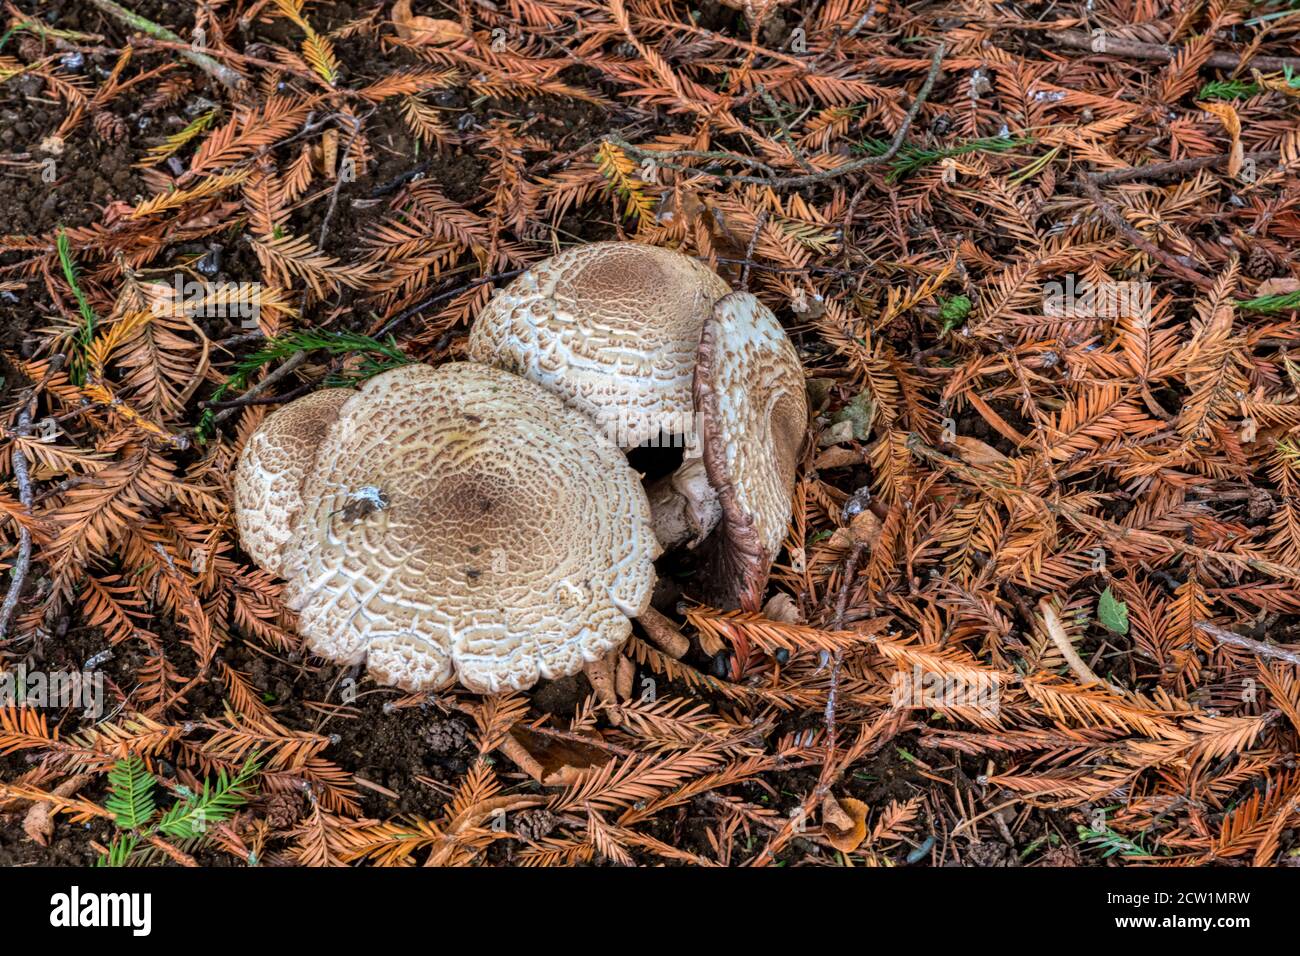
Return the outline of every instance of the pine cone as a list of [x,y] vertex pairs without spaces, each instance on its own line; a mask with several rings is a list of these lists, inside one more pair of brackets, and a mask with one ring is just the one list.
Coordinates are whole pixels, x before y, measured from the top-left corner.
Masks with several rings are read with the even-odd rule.
[[1259,245],[1255,245],[1250,251],[1245,264],[1245,271],[1250,278],[1261,279],[1269,278],[1274,275],[1275,265],[1272,255]]
[[517,833],[526,839],[535,842],[539,841],[551,833],[559,823],[558,818],[552,813],[544,809],[526,810],[517,814],[515,820],[515,828]]
[[431,752],[437,755],[444,755],[453,753],[465,746],[469,738],[468,730],[465,725],[455,720],[437,720],[421,730],[421,737]]
[[291,793],[272,793],[266,800],[266,818],[273,828],[277,830],[288,829],[298,822],[301,812],[301,799],[299,795]]

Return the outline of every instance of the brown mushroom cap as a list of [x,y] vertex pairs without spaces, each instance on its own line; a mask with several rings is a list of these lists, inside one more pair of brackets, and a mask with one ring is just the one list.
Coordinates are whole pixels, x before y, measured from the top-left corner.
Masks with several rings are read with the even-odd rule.
[[342,406],[354,393],[351,389],[333,388],[319,390],[296,400],[269,415],[246,442],[238,460],[234,484],[234,510],[236,525],[244,548],[259,566],[276,574],[282,574],[282,551],[292,536],[294,524],[302,506],[301,487],[308,473],[314,466],[317,451],[330,425],[335,421]]
[[410,690],[441,687],[455,677],[472,690],[527,689],[539,679],[569,675],[622,644],[651,597],[657,551],[644,490],[623,456],[594,423],[530,381],[474,362],[438,366],[409,365],[375,376],[345,402],[324,439],[302,490],[303,508],[283,560],[289,606],[299,612],[299,628],[314,652],[340,662],[356,663],[365,658],[375,680]]
[[512,371],[547,388],[603,425],[622,448],[631,448],[663,432],[669,435],[692,431],[692,380],[701,329],[715,301],[730,290],[721,278],[690,257],[671,250],[630,242],[605,242],[570,248],[532,267],[499,292],[473,324],[467,352],[472,360]]
[[701,336],[694,387],[700,422],[704,461],[709,481],[718,494],[723,514],[715,549],[723,600],[757,612],[770,567],[782,544],[791,513],[794,480],[809,418],[803,372],[795,348],[771,311],[749,292],[734,292],[718,300]]

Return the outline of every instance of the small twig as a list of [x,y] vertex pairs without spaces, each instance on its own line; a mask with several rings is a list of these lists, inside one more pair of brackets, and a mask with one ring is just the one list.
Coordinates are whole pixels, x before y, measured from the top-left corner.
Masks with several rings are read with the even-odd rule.
[[1065,658],[1071,669],[1083,684],[1099,683],[1122,695],[1124,690],[1098,677],[1076,652],[1051,603],[1051,599],[1044,597],[1039,604],[1039,610],[1042,616],[1049,636]]
[[[838,694],[843,655],[842,648],[834,651],[831,666],[830,682],[825,709],[825,721],[827,733],[826,744],[826,759],[824,767],[830,767],[836,747],[837,726],[836,726]],[[843,578],[837,598],[831,629],[835,633],[842,631],[850,593],[860,559],[866,548],[866,543],[856,543],[844,563]],[[824,794],[819,792],[818,799]]]
[[271,396],[241,397],[235,399],[214,401],[212,400],[201,402],[200,406],[205,410],[230,409],[253,406],[279,404],[287,403],[315,389],[324,378],[306,382],[290,391]]
[[[1155,179],[1186,174],[1208,168],[1213,168],[1227,163],[1232,155],[1225,153],[1207,157],[1198,157],[1146,165],[1139,167],[1131,167],[1088,174],[1089,181],[1099,186],[1144,179]],[[1279,159],[1281,155],[1277,150],[1244,153],[1243,159],[1252,159],[1258,162],[1267,162]]]
[[376,198],[393,193],[411,181],[421,176],[431,168],[431,162],[426,161],[416,165],[411,169],[375,187],[369,194],[370,198]]
[[[330,195],[330,199],[318,236],[317,247],[323,251],[331,221],[334,215],[342,186],[345,180],[339,169],[334,170],[335,182]],[[340,159],[340,166],[345,165],[352,148],[361,131],[365,117],[349,117],[352,123],[352,129],[351,134],[344,146]]]
[[[285,63],[271,61],[231,51],[207,48],[207,55],[217,58],[226,59],[252,67],[284,72],[305,79],[332,92],[347,93],[351,91],[336,90],[317,74]],[[193,49],[190,44],[179,41],[172,41],[143,37],[134,37],[128,42],[131,47],[146,50],[175,51],[182,52]]]
[[753,256],[762,230],[769,218],[769,210],[763,209],[758,216],[745,252],[744,262],[740,279],[740,291],[748,291],[749,285],[750,270],[753,263]]
[[[1093,50],[1099,42],[1103,49],[1095,50],[1100,55],[1111,55],[1170,62],[1181,52],[1178,47],[1144,42],[1106,35],[1095,38],[1092,34],[1068,29],[1053,30],[1051,40],[1069,48]],[[1266,72],[1290,70],[1300,70],[1300,58],[1251,55],[1244,58],[1234,53],[1226,52],[1214,52],[1204,62],[1203,67],[1234,70],[1247,66]]]
[[1195,626],[1221,643],[1243,648],[1260,656],[1269,657],[1300,666],[1300,653],[1257,641],[1208,622],[1197,622]]
[[811,165],[800,148],[791,130],[780,105],[762,84],[758,85],[757,90],[765,104],[772,113],[777,122],[778,126],[792,156],[805,171],[812,173],[816,171]]
[[[17,521],[19,532],[19,544],[18,553],[11,570],[9,587],[3,603],[0,607],[0,640],[6,636],[11,618],[15,611],[30,565],[32,549],[32,539],[29,529]],[[14,475],[19,491],[19,500],[27,511],[31,513],[33,498],[27,459],[20,446],[15,443],[12,450],[12,462]],[[31,413],[24,407],[17,419],[16,434],[25,435],[31,431]]]
[[253,399],[272,385],[285,377],[303,363],[309,355],[306,351],[299,350],[290,355],[280,367],[267,374],[263,379],[253,385],[240,397],[223,404],[223,410],[218,412],[213,419],[213,424],[218,424],[235,414],[239,408],[253,403]]
[[1126,238],[1133,245],[1164,265],[1180,277],[1203,289],[1211,289],[1214,285],[1213,280],[1179,262],[1175,257],[1161,249],[1145,237],[1125,219],[1118,209],[1104,197],[1095,181],[1084,175],[1076,179],[1079,185],[1106,221]]
[[266,338],[265,333],[260,330],[250,332],[237,334],[224,339],[219,340],[213,343],[217,347],[222,349],[228,351],[233,347],[260,341]]
[[874,0],[850,30],[846,34],[846,38],[853,38],[874,19],[878,11],[880,4],[879,0]]
[[138,30],[160,40],[184,46],[181,55],[223,84],[237,91],[247,82],[242,75],[211,57],[194,49],[179,36],[170,30],[110,0],[89,0],[93,5],[133,29]]
[[381,338],[389,334],[397,327],[431,306],[483,285],[514,278],[527,270],[522,268],[484,276],[451,290],[433,295],[408,308],[390,320],[375,333],[375,337]]

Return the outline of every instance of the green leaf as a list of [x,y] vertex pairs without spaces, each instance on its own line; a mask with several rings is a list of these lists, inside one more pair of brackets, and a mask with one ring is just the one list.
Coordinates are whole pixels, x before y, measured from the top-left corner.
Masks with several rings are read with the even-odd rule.
[[[56,249],[64,276],[76,300],[82,320],[82,326],[74,340],[80,353],[84,353],[89,347],[94,335],[96,324],[96,317],[80,285],[78,271],[69,240],[64,229],[60,227],[56,237]],[[75,385],[85,383],[84,354],[79,354],[74,361],[70,374]]]
[[[928,149],[905,144],[890,162],[886,181],[892,184],[918,170],[946,158],[982,152],[1000,153],[1009,151],[1024,145],[1030,145],[1036,141],[1032,138],[993,137],[973,140],[947,147]],[[857,151],[873,155],[882,155],[887,152],[891,145],[888,141],[868,138],[857,147]]]
[[133,754],[116,762],[109,774],[109,794],[104,807],[114,814],[117,825],[124,829],[133,830],[143,828],[154,814],[155,804],[153,793],[155,779],[146,769],[142,759],[137,755]]
[[1100,597],[1098,604],[1098,619],[1100,624],[1110,632],[1120,635],[1124,635],[1128,633],[1129,626],[1127,605],[1115,597],[1108,586]]
[[[352,369],[330,374],[323,383],[325,387],[350,387],[383,372],[411,362],[391,335],[385,341],[358,333],[344,331],[306,330],[291,331],[281,336],[267,340],[262,348],[239,361],[233,373],[212,394],[210,400],[214,402],[224,400],[229,392],[245,388],[259,369],[269,362],[286,359],[298,352],[324,351],[335,356],[358,356],[359,360]],[[210,408],[204,411],[197,429],[200,438],[205,440],[210,436],[214,414]]]
[[1211,81],[1202,86],[1197,95],[1197,100],[1229,100],[1245,98],[1254,95],[1259,92],[1259,88],[1256,84],[1240,80],[1230,80],[1226,81]]
[[1237,302],[1238,307],[1245,310],[1267,313],[1287,311],[1300,309],[1300,291],[1296,291],[1265,296]]

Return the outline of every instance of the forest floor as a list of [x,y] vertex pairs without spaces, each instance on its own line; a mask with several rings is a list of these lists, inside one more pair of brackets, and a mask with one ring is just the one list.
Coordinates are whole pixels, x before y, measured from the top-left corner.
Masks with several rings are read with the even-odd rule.
[[[77,699],[43,706],[35,683],[0,701],[0,864],[874,865],[893,866],[1295,865],[1300,859],[1300,368],[1287,356],[1300,342],[1300,10],[1292,3],[980,3],[463,0],[459,3],[177,2],[88,0],[12,0],[0,20],[0,565],[0,671],[13,675],[79,675]],[[471,320],[510,275],[568,245],[628,238],[693,254],[773,307],[803,359],[814,413],[795,491],[794,517],[758,615],[707,606],[691,554],[664,556],[655,601],[692,641],[681,661],[634,636],[626,646],[638,690],[615,720],[580,675],[508,695],[403,694],[304,653],[278,583],[240,551],[230,508],[230,476],[242,442],[279,403],[325,383],[353,384],[400,362],[462,359]],[[188,282],[203,290],[199,310],[180,305]]]

